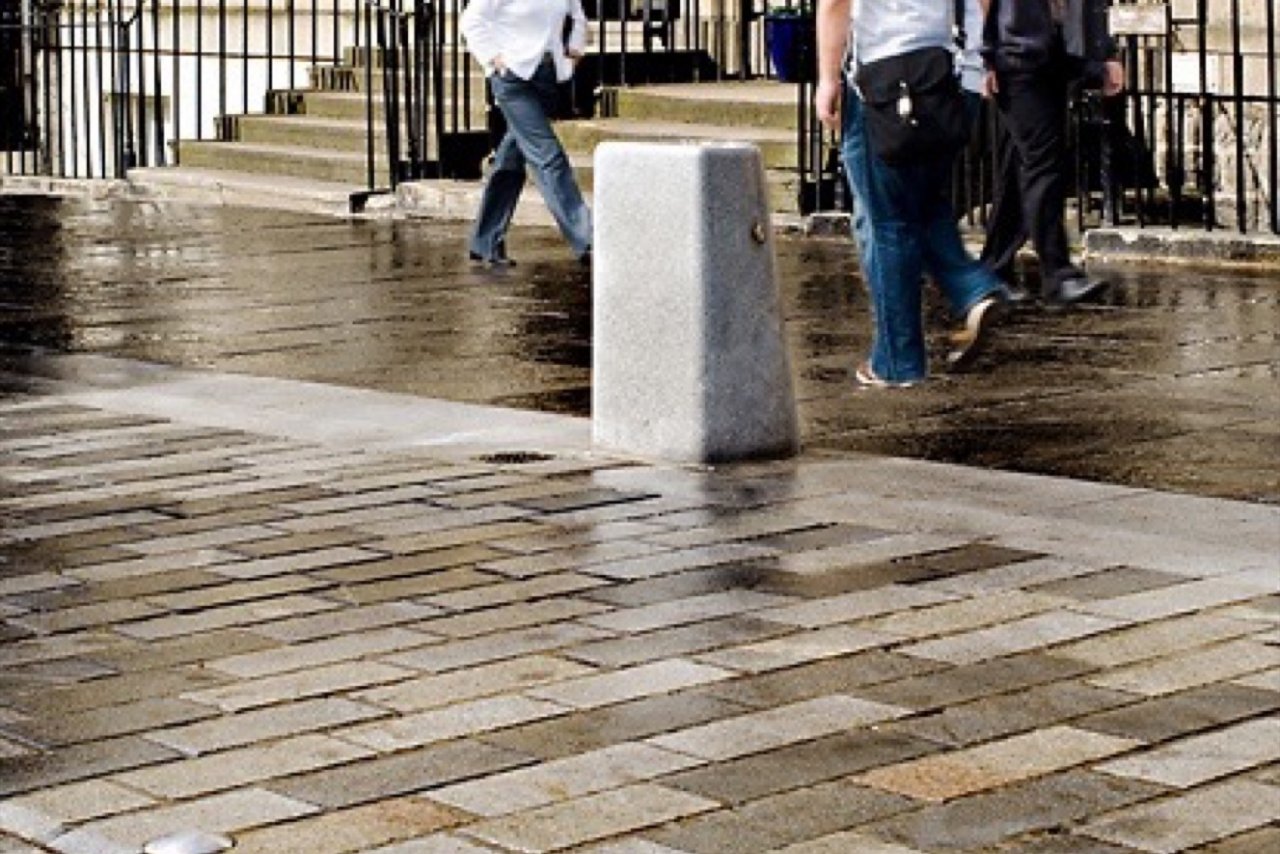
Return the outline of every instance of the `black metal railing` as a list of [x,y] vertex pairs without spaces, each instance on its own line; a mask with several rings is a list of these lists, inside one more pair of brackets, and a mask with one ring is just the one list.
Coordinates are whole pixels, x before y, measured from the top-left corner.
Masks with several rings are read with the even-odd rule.
[[7,173],[90,178],[116,178],[132,167],[175,164],[182,158],[179,141],[225,138],[234,131],[234,115],[262,111],[270,94],[280,86],[295,88],[313,66],[338,63],[346,47],[361,43],[353,0],[256,0],[35,0],[27,5],[8,0],[0,11],[0,110],[4,120],[0,138],[0,162]]
[[[1239,0],[1195,0],[1193,15],[1175,17],[1172,4],[1124,0],[1111,5],[1112,28],[1126,64],[1128,89],[1122,96],[1106,101],[1084,92],[1070,103],[1070,134],[1074,159],[1074,194],[1079,227],[1116,223],[1280,233],[1280,94],[1280,38],[1276,0],[1255,5]],[[958,162],[955,179],[958,207],[972,220],[981,220],[994,176],[992,130],[987,108],[974,142]],[[802,121],[799,139],[815,153],[801,162],[803,186],[824,187],[843,180],[833,155],[838,139],[821,140]],[[806,211],[837,208],[839,200],[819,193]],[[803,109],[809,94],[802,85],[798,94]]]
[[[361,25],[377,59],[366,63],[362,87],[367,93],[368,185],[393,188],[402,180],[425,177],[478,177],[481,161],[499,137],[503,123],[492,105],[481,71],[468,56],[456,25],[467,0],[363,0]],[[759,0],[728,0],[712,10],[713,0],[585,0],[590,32],[588,48],[563,96],[562,117],[590,117],[609,110],[602,97],[610,88],[661,82],[693,82],[771,76],[774,72],[767,58],[763,28],[765,13]],[[789,0],[797,8],[808,8],[813,0]]]

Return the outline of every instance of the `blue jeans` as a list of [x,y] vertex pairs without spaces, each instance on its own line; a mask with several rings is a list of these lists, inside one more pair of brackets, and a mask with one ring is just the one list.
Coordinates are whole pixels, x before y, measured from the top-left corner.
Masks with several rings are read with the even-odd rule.
[[922,312],[922,276],[926,271],[935,279],[955,314],[962,317],[984,297],[1003,294],[1003,287],[995,276],[970,256],[963,245],[947,194],[952,164],[950,158],[905,167],[888,166],[871,152],[866,133],[861,100],[846,88],[843,107],[842,159],[854,200],[853,232],[858,244],[864,278],[870,295],[873,325],[870,365],[875,376],[894,383],[921,380],[927,375],[927,355]]
[[470,251],[486,259],[504,256],[506,235],[526,179],[526,165],[532,168],[535,180],[552,215],[575,255],[580,257],[590,251],[592,240],[591,214],[582,196],[568,159],[549,121],[557,103],[557,84],[553,62],[548,59],[540,65],[530,80],[523,80],[508,72],[491,75],[490,82],[495,101],[507,121],[507,131],[496,150],[492,170],[485,185],[479,210],[470,241]]

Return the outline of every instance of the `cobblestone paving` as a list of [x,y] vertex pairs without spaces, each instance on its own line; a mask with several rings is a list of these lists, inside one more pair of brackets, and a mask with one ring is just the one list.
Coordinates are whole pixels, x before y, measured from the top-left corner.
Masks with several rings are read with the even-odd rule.
[[[1019,852],[1271,852],[1280,847],[1280,508],[876,457],[827,457],[707,470],[667,468],[570,452],[524,458],[484,457],[426,441],[430,424],[406,425],[414,441],[376,445],[301,437],[297,430],[216,422],[217,399],[167,418],[51,389],[0,399],[0,852],[131,852],[164,835],[193,829],[233,837],[236,851],[405,854],[567,850],[612,854]],[[294,384],[357,420],[365,403],[352,391]]]

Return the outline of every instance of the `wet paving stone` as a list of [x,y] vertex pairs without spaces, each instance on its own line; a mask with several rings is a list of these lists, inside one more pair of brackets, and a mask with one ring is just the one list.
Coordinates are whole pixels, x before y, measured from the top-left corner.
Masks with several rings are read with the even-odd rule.
[[328,808],[347,807],[446,786],[451,783],[496,773],[528,764],[531,760],[527,755],[486,744],[467,740],[414,749],[350,765],[295,775],[270,782],[270,790],[312,804]]
[[28,743],[47,748],[76,744],[147,731],[153,728],[185,723],[209,717],[213,712],[206,707],[173,699],[156,698],[96,708],[73,714],[59,714],[0,728],[0,732]]
[[643,834],[646,838],[682,851],[710,854],[729,852],[740,854],[770,850],[866,824],[909,808],[910,802],[897,796],[857,787],[846,781],[835,781],[763,798],[732,810],[720,810],[677,823],[673,826]]
[[[52,232],[42,252],[31,251],[30,231],[7,229],[0,240],[20,242],[0,270],[0,294],[11,308],[0,316],[0,337],[12,346],[32,345],[369,387],[461,400],[584,414],[589,403],[590,294],[585,275],[560,253],[553,234],[535,228],[512,235],[528,262],[501,276],[476,275],[459,252],[464,225],[408,221],[335,223],[303,215],[167,206],[163,226],[136,206],[118,202],[116,216],[76,201],[7,197],[0,202],[5,218]],[[851,391],[851,367],[867,341],[866,300],[857,278],[851,241],[778,239],[776,248],[807,443],[814,448],[883,453],[1274,502],[1280,494],[1280,478],[1272,466],[1254,464],[1274,453],[1274,442],[1235,428],[1243,419],[1220,407],[1248,384],[1250,399],[1274,398],[1280,366],[1275,345],[1280,296],[1269,277],[1207,271],[1177,282],[1163,270],[1119,267],[1103,271],[1115,284],[1104,303],[1065,313],[1018,311],[974,377],[938,376],[924,388],[862,408]],[[349,325],[351,286],[386,297],[358,304],[364,323]],[[112,331],[120,316],[137,322],[140,334],[124,337]],[[477,327],[493,331],[483,349],[466,336]],[[31,359],[12,352],[6,360],[12,371]],[[65,408],[43,412],[44,419],[77,415]]]
[[670,775],[660,779],[663,784],[709,798],[731,806],[853,775],[868,769],[911,759],[938,751],[936,744],[903,734],[872,731],[854,731],[834,735]]
[[947,803],[933,805],[869,827],[868,831],[922,850],[972,850],[999,845],[1026,835],[1073,824],[1091,815],[1108,813],[1132,804],[1140,804],[1161,793],[1161,788],[1145,783],[1118,780],[1090,772],[1070,771],[1065,773],[1012,786],[1000,791]]
[[86,780],[112,773],[158,763],[177,758],[178,754],[172,750],[135,736],[126,736],[70,746],[51,751],[16,757],[0,757],[0,794],[5,796],[75,781]]
[[681,727],[694,726],[740,714],[744,711],[744,706],[714,697],[704,688],[624,702],[602,708],[576,712],[550,720],[521,725],[484,735],[483,741],[544,759],[554,759],[630,741],[636,741]]
[[1026,653],[1009,657],[940,669],[936,672],[859,688],[858,696],[912,708],[919,712],[937,709],[975,699],[1018,691],[1055,681],[1079,677],[1090,670],[1086,666],[1038,653]]
[[1080,727],[1123,737],[1135,738],[1145,742],[1155,744],[1261,715],[1274,714],[1280,709],[1280,692],[1223,683],[1199,687],[1165,696],[1143,700],[1114,710],[1101,712],[1078,719],[1075,723]]
[[1050,725],[1059,721],[1071,721],[1083,716],[1131,704],[1135,699],[1132,695],[1099,689],[1077,682],[1066,681],[947,707],[940,712],[918,717],[890,725],[887,729],[955,747],[971,745]]

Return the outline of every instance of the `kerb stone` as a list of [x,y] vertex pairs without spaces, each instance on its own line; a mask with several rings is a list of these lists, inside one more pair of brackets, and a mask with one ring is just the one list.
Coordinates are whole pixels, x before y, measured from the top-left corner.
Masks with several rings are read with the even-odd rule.
[[798,427],[792,379],[783,330],[763,167],[758,149],[748,144],[661,144],[618,142],[601,144],[595,154],[595,247],[593,324],[593,441],[597,447],[648,458],[700,463],[792,455],[798,450]]

